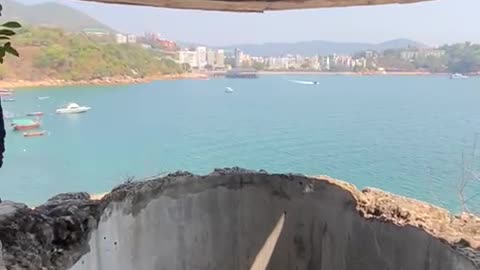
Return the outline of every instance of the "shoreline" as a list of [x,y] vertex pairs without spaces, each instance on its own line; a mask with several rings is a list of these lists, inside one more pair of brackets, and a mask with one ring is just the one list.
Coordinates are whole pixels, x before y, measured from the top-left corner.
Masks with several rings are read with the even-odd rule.
[[439,76],[448,75],[448,73],[440,73],[422,72],[418,71],[412,72],[384,72],[386,73],[378,72],[336,72],[314,71],[258,71],[258,75],[312,75],[335,76],[339,75],[346,76],[403,76]]
[[[87,80],[71,81],[59,79],[48,79],[32,81],[28,80],[0,80],[0,88],[9,89],[35,88],[50,87],[79,86],[100,86],[119,85],[142,84],[157,81],[198,79],[197,80],[213,79],[216,77],[210,77],[208,73],[195,72],[193,73],[158,75],[141,78],[135,78],[126,76],[110,77],[99,79]],[[331,76],[448,76],[448,73],[414,72],[387,72],[383,73],[379,72],[364,73],[350,72],[336,72],[314,71],[258,71],[257,75],[308,75]]]
[[99,79],[88,80],[70,81],[58,79],[49,79],[33,81],[27,80],[0,80],[0,88],[14,89],[29,88],[54,87],[73,86],[97,86],[122,85],[149,83],[154,81],[173,80],[203,79],[205,79],[206,75],[202,73],[187,73],[183,74],[177,74],[159,75],[142,78],[124,77],[126,76],[118,77],[111,77]]

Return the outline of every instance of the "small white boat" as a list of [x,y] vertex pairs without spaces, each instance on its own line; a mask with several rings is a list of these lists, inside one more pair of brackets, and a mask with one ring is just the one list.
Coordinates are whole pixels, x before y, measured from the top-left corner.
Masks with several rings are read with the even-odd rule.
[[48,96],[44,96],[36,98],[39,100],[43,100],[51,98]]
[[232,93],[235,91],[230,87],[226,87],[225,92],[228,93]]
[[56,113],[61,114],[66,114],[81,113],[89,111],[91,108],[92,107],[80,106],[75,103],[70,103],[64,108],[60,108],[56,110]]
[[320,83],[317,81],[305,81],[293,80],[289,80],[290,82],[299,84],[312,85],[317,85]]
[[469,77],[460,73],[454,73],[456,74],[452,74],[450,77],[450,79],[468,79]]

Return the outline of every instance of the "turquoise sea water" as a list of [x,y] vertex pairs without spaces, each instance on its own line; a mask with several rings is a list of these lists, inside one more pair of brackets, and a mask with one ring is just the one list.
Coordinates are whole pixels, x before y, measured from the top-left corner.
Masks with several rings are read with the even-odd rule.
[[[4,167],[0,171],[0,194],[2,198],[37,204],[60,192],[73,191],[106,192],[129,176],[143,177],[179,170],[186,170],[201,174],[210,173],[214,168],[237,166],[253,169],[264,169],[270,172],[290,172],[314,175],[324,174],[354,183],[359,187],[372,186],[446,206],[455,211],[457,203],[454,185],[461,175],[462,152],[471,150],[475,134],[480,132],[480,79],[450,80],[445,77],[411,77],[289,76],[264,76],[257,80],[237,80],[219,79],[204,81],[189,80],[156,82],[142,85],[49,88],[16,91],[16,102],[4,103],[5,110],[19,114],[35,111],[45,111],[42,123],[49,136],[26,139],[19,133],[9,130],[7,134],[7,149]],[[55,109],[71,101],[94,108],[89,113],[74,115],[55,115]],[[318,80],[320,85],[306,85],[293,83],[288,80]],[[231,94],[224,93],[227,86],[236,90]],[[38,100],[38,96],[50,96],[50,99]]]

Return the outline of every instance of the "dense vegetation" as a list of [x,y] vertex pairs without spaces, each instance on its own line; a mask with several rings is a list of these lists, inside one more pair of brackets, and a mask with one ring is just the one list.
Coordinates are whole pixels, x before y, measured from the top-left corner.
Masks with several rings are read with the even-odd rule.
[[411,71],[420,69],[432,72],[468,73],[480,72],[480,45],[468,43],[469,42],[442,46],[440,49],[445,51],[445,55],[438,57],[431,56],[425,57],[420,57],[413,60],[403,60],[400,55],[403,50],[387,50],[377,59],[379,66],[383,67]]
[[[17,48],[22,53],[22,57],[11,65],[0,71],[0,77],[13,77],[17,79],[52,79],[75,80],[88,80],[109,77],[125,76],[139,78],[151,75],[181,73],[182,68],[169,58],[165,57],[159,52],[144,48],[137,44],[116,44],[112,38],[107,37],[102,39],[89,37],[81,33],[67,33],[60,29],[38,28],[26,28],[19,32],[14,41]],[[23,72],[15,72],[20,68]]]
[[452,72],[466,73],[473,72],[480,72],[480,45],[467,42],[468,43],[449,45],[442,47],[446,52],[447,57],[448,55],[447,62],[448,70]]

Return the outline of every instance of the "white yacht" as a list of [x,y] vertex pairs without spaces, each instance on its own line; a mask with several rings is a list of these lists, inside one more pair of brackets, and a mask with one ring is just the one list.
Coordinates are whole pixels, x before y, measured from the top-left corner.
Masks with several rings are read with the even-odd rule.
[[63,114],[82,113],[87,111],[91,109],[91,107],[81,106],[75,103],[69,103],[66,107],[57,109],[56,112],[56,113]]
[[469,77],[460,73],[454,73],[456,74],[452,74],[450,77],[450,79],[468,79]]
[[235,91],[230,87],[226,87],[225,92],[228,93],[232,93]]

